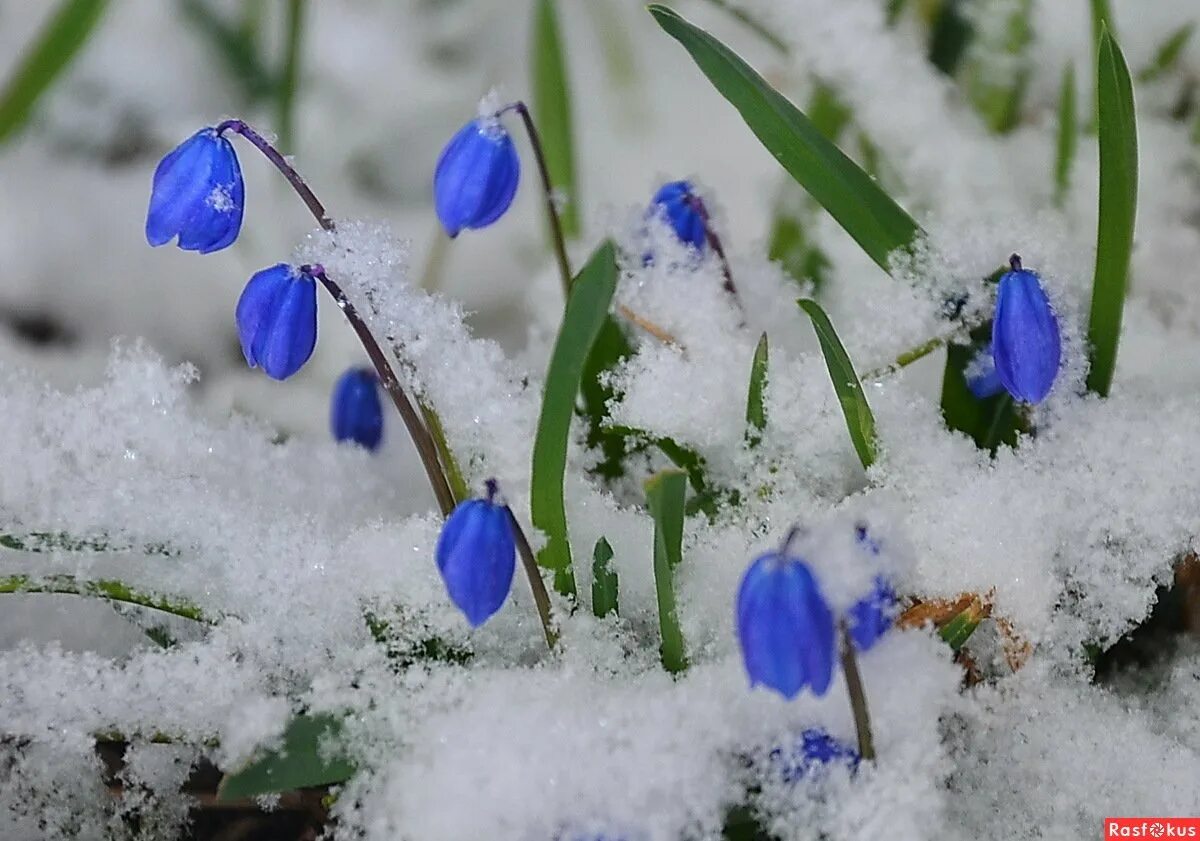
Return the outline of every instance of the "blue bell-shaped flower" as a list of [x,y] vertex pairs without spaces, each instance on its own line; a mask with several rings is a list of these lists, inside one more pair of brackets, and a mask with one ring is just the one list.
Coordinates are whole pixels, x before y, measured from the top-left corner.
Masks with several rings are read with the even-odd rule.
[[316,283],[309,271],[281,263],[254,274],[242,293],[236,308],[236,322],[243,352],[249,367],[261,367],[272,379],[283,380],[297,372],[310,358],[316,343],[317,323]]
[[515,569],[515,544],[507,507],[495,501],[496,483],[491,479],[487,484],[487,498],[463,501],[451,513],[444,523],[436,548],[436,562],[451,599],[465,615],[472,627],[479,627],[500,609],[509,594]]
[[788,555],[786,543],[782,550],[764,554],[753,562],[743,577],[737,598],[736,621],[745,666],[752,685],[764,684],[791,700],[807,685],[818,696],[829,690],[836,654],[834,617],[807,565],[800,558]]
[[178,236],[178,248],[205,253],[220,250],[232,244],[240,232],[244,206],[244,184],[237,156],[232,143],[213,128],[205,128],[195,134],[164,157],[155,170],[145,229],[147,241],[153,246],[163,245]]
[[996,369],[992,346],[990,342],[987,347],[980,350],[964,371],[967,386],[973,395],[980,400],[986,399],[1002,392],[1005,388]]
[[661,214],[670,225],[682,243],[690,245],[700,251],[704,250],[706,243],[706,225],[703,213],[701,199],[696,195],[690,182],[685,179],[665,184],[656,192],[651,201],[650,214]]
[[331,430],[336,441],[352,441],[369,450],[375,450],[381,442],[383,429],[383,412],[379,389],[379,381],[376,372],[367,368],[353,368],[343,373],[334,386],[331,402]]
[[998,288],[992,338],[992,348],[996,371],[1003,385],[1015,399],[1034,404],[1042,401],[1049,394],[1057,375],[1061,359],[1061,340],[1058,321],[1036,273],[1022,269],[1020,257],[1014,254],[1010,260],[1012,270],[1001,277]]
[[770,762],[777,775],[784,783],[791,784],[820,772],[832,765],[842,763],[848,766],[851,771],[856,770],[861,758],[856,750],[838,741],[822,728],[806,728],[789,752],[777,747],[770,753]]
[[870,593],[851,606],[846,615],[848,630],[851,638],[859,651],[865,651],[872,647],[894,623],[897,604],[896,594],[888,581],[882,576],[876,576]]
[[437,215],[448,235],[455,238],[462,229],[483,228],[498,220],[511,205],[519,182],[520,161],[512,139],[497,118],[480,118],[470,122],[457,132],[443,150],[437,164],[434,177],[434,198]]

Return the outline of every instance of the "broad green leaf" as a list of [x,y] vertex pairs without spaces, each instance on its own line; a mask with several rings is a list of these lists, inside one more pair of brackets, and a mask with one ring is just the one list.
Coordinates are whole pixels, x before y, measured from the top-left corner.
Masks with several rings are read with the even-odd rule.
[[821,134],[812,121],[773,88],[745,62],[717,39],[660,4],[647,7],[661,27],[687,49],[697,64],[722,95],[737,109],[747,124],[782,166],[820,203],[878,265],[887,270],[891,252],[907,248],[921,232],[918,224],[845,154]]
[[1055,176],[1054,203],[1059,206],[1063,203],[1070,185],[1070,174],[1076,151],[1078,134],[1075,81],[1073,62],[1068,62],[1064,69],[1060,88]]
[[607,240],[595,252],[573,281],[565,312],[548,367],[532,457],[531,494],[531,513],[533,525],[547,534],[547,542],[538,554],[539,564],[555,571],[555,587],[562,594],[572,596],[576,593],[563,494],[570,426],[586,362],[608,316],[609,306],[617,284],[616,252],[613,244]]
[[7,140],[23,127],[31,116],[40,97],[67,67],[87,41],[108,5],[108,0],[63,0],[38,34],[22,54],[8,82],[0,94],[0,143]]
[[556,4],[557,0],[535,0],[531,61],[532,79],[532,112],[542,140],[548,170],[553,187],[564,195],[565,201],[560,207],[560,216],[564,235],[570,238],[579,234],[579,200],[574,157],[570,92]]
[[1143,83],[1153,81],[1166,74],[1174,68],[1180,56],[1190,40],[1195,28],[1195,22],[1189,22],[1177,28],[1160,46],[1151,62],[1138,72],[1138,81]]
[[283,734],[283,744],[279,749],[266,751],[239,770],[225,776],[218,787],[217,802],[226,802],[268,794],[343,782],[352,776],[356,769],[352,762],[338,754],[337,742],[341,733],[341,720],[328,714],[295,716]]
[[854,447],[865,469],[874,463],[877,453],[877,443],[874,419],[857,374],[850,359],[825,312],[816,302],[809,299],[801,299],[796,303],[809,315],[818,338],[847,426]]
[[678,673],[688,668],[682,634],[678,620],[673,579],[674,570],[682,561],[682,536],[685,513],[686,475],[680,470],[664,470],[651,477],[644,484],[649,509],[654,521],[654,572],[662,641],[660,651],[663,666],[671,673]]
[[606,538],[602,537],[595,544],[593,552],[593,573],[592,594],[593,614],[601,619],[611,613],[619,613],[619,581],[617,573],[612,568],[613,551]]
[[1132,85],[1127,65],[1118,45],[1105,30],[1100,40],[1097,86],[1099,155],[1099,212],[1096,261],[1087,338],[1093,355],[1087,381],[1088,389],[1102,396],[1107,396],[1112,383],[1131,259],[1138,189],[1138,165],[1137,132]]
[[769,357],[768,335],[764,332],[756,346],[751,365],[747,400],[746,419],[747,427],[746,436],[750,446],[755,448],[761,440],[761,434],[766,424],[766,413],[764,399],[766,381],[768,373]]

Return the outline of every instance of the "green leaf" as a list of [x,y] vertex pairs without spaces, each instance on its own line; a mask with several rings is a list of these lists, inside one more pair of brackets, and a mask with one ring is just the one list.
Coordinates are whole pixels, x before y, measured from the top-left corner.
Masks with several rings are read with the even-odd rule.
[[441,418],[426,400],[418,398],[418,405],[423,418],[432,438],[455,503],[460,503],[472,497],[456,458],[449,444]]
[[960,650],[977,628],[982,620],[978,610],[973,605],[951,619],[939,629],[939,636],[956,652]]
[[[1093,67],[1099,75],[1099,47],[1103,32],[1116,33],[1108,0],[1090,0],[1092,40]],[[1092,112],[1089,120],[1088,129],[1089,133],[1095,132],[1098,119],[1099,104],[1098,99],[1094,95]],[[1094,88],[1093,94],[1097,93]]]
[[340,737],[342,727],[340,719],[328,714],[299,715],[292,719],[284,733],[282,746],[277,750],[266,751],[241,769],[225,776],[218,787],[217,802],[224,802],[280,792],[343,782],[355,773],[355,766],[348,759],[337,755],[336,743]]
[[766,424],[766,414],[764,396],[769,360],[768,335],[764,332],[757,343],[752,361],[749,382],[746,415],[747,430],[746,437],[750,447],[756,447],[761,440],[761,434]]
[[570,425],[586,362],[608,316],[609,306],[617,284],[616,251],[612,241],[604,241],[573,281],[565,312],[548,367],[532,457],[531,494],[531,514],[533,525],[547,534],[547,542],[538,554],[538,563],[555,571],[555,587],[561,593],[572,597],[576,594],[563,493]]
[[820,344],[835,391],[838,397],[852,442],[864,468],[870,468],[877,456],[875,422],[857,374],[850,359],[825,312],[816,302],[809,299],[801,299],[796,302],[809,315]]
[[628,436],[606,426],[608,402],[615,396],[613,390],[602,382],[603,376],[635,353],[620,325],[611,315],[607,315],[585,363],[580,386],[583,412],[588,426],[586,439],[588,446],[600,450],[603,457],[593,470],[594,474],[608,479],[622,477],[625,472],[623,462],[628,450]]
[[1096,262],[1087,338],[1092,352],[1087,388],[1102,396],[1107,396],[1112,382],[1131,259],[1136,211],[1138,184],[1137,130],[1131,78],[1125,60],[1117,43],[1104,31],[1100,39],[1097,86],[1099,158],[1099,211]]
[[681,470],[664,470],[651,477],[644,484],[649,509],[654,521],[654,571],[662,642],[660,652],[663,665],[668,672],[677,673],[687,669],[687,662],[682,634],[678,621],[672,571],[681,563],[682,532],[685,514],[686,475]]
[[532,113],[542,139],[547,166],[553,187],[567,199],[559,211],[564,235],[572,238],[579,234],[578,197],[573,146],[572,119],[569,86],[555,0],[535,0],[531,63],[532,75]]
[[47,91],[85,44],[108,5],[108,0],[63,0],[33,41],[23,52],[6,86],[0,94],[0,143],[10,139],[30,118],[41,95]]
[[1054,203],[1058,206],[1062,205],[1070,185],[1070,173],[1077,147],[1078,133],[1075,81],[1073,62],[1068,62],[1064,68],[1060,89],[1056,159],[1054,176],[1055,182]]
[[887,270],[890,253],[907,248],[921,232],[916,222],[838,147],[825,138],[813,123],[724,44],[662,5],[654,4],[647,7],[661,27],[687,49],[697,64],[722,95],[734,105],[753,132],[785,169],[823,206],[877,264]]
[[963,8],[966,4],[965,0],[942,0],[931,28],[928,56],[930,63],[947,76],[954,76],[963,57],[975,34],[970,22],[963,13]]
[[1000,444],[1015,445],[1018,431],[1018,419],[1011,396],[1005,392],[982,400],[974,396],[968,387],[965,372],[978,353],[988,345],[991,333],[991,321],[971,332],[972,342],[964,345],[953,344],[948,347],[942,385],[941,406],[943,417],[948,428],[968,434],[980,448],[994,453]]
[[1177,28],[1159,47],[1152,61],[1138,73],[1138,82],[1149,82],[1158,79],[1173,69],[1194,32],[1196,22],[1189,22]]
[[598,618],[602,618],[611,613],[619,613],[619,581],[617,573],[612,569],[611,562],[614,553],[606,538],[601,537],[595,544],[593,552],[593,572],[592,595],[593,613]]

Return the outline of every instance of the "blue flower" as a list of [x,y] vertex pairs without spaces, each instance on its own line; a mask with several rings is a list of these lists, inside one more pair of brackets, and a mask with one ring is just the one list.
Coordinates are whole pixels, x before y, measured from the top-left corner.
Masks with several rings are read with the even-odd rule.
[[434,196],[437,215],[449,236],[454,237],[463,229],[483,228],[493,223],[505,213],[513,201],[520,175],[520,161],[511,137],[497,119],[477,119],[470,122],[457,132],[443,150],[437,164],[434,179]]
[[706,225],[701,198],[695,195],[691,182],[684,180],[666,183],[656,192],[651,201],[651,214],[661,214],[670,225],[681,242],[702,251],[706,244]]
[[744,662],[752,685],[764,684],[791,700],[807,685],[818,695],[824,695],[831,683],[835,654],[835,628],[833,615],[808,567],[800,558],[788,556],[786,546],[782,550],[762,555],[753,562],[743,577],[737,598],[736,621]]
[[316,285],[313,276],[304,267],[300,269],[281,263],[257,273],[250,279],[237,304],[236,321],[243,352],[249,367],[260,367],[272,378],[282,380],[296,373],[310,358],[316,343],[317,323]]
[[965,370],[964,374],[968,388],[976,398],[982,400],[993,396],[1005,390],[1004,385],[996,369],[992,346],[990,342],[986,348],[981,349]]
[[1049,394],[1058,372],[1061,358],[1061,341],[1058,320],[1036,273],[1022,269],[1019,256],[1013,255],[1011,262],[1013,270],[1003,275],[999,282],[993,327],[992,344],[996,370],[1001,382],[1014,398],[1029,403],[1039,403]]
[[455,508],[445,522],[436,547],[436,562],[451,599],[465,615],[472,627],[479,627],[501,608],[510,590],[515,568],[515,544],[507,507],[495,501],[496,485],[494,480],[488,482],[487,498],[464,501]]
[[897,602],[896,594],[888,581],[882,576],[877,576],[874,581],[872,591],[853,605],[846,614],[848,630],[857,650],[864,651],[870,649],[881,636],[893,625]]
[[331,403],[331,430],[336,441],[352,441],[372,451],[378,447],[382,439],[383,423],[382,405],[378,387],[378,377],[373,370],[365,368],[351,368],[340,377],[334,387]]
[[178,235],[178,248],[205,253],[220,250],[232,244],[240,232],[244,206],[244,185],[238,160],[232,143],[213,128],[205,128],[190,137],[162,159],[155,171],[145,229],[147,241],[153,246],[162,246]]
[[860,757],[856,750],[839,742],[821,728],[810,728],[805,730],[787,755],[782,748],[773,749],[770,754],[770,763],[783,783],[792,784],[833,764],[844,762],[852,771],[856,769],[860,761]]

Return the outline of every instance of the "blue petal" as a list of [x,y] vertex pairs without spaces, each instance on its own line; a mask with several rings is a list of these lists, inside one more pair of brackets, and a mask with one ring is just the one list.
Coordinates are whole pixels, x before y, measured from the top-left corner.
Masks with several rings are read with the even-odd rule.
[[786,753],[781,747],[771,751],[770,760],[778,775],[784,783],[792,784],[810,775],[824,771],[826,766],[836,763],[845,763],[853,772],[861,760],[856,750],[839,742],[821,728],[809,728],[803,731],[799,740]]
[[165,156],[157,167],[153,177],[152,189],[146,223],[146,236],[150,245],[159,246],[168,242],[177,235],[211,191],[210,179],[214,164],[213,148],[217,137],[213,128],[205,128],[196,133]]
[[441,154],[435,171],[434,195],[437,214],[448,234],[454,238],[463,228],[482,228],[495,222],[511,205],[519,182],[520,160],[511,138],[499,123],[485,126],[476,120],[468,123],[454,135]]
[[502,607],[510,590],[515,568],[515,546],[507,511],[502,507],[481,498],[460,503],[445,522],[436,549],[436,561],[451,600],[463,611],[472,627],[480,626]]
[[231,142],[222,136],[217,138],[210,181],[210,190],[180,232],[179,247],[185,250],[194,250],[203,254],[221,250],[234,242],[240,232],[244,208],[244,184],[237,156]]
[[694,203],[694,191],[689,181],[682,180],[665,184],[655,194],[651,202],[652,211],[661,212],[672,227],[680,241],[702,251],[706,243],[706,232],[704,222]]
[[978,354],[964,372],[968,388],[975,397],[981,400],[989,398],[1005,390],[995,365],[992,347],[990,343],[986,348],[980,350]]
[[892,626],[895,615],[897,600],[894,590],[885,578],[879,576],[874,580],[872,592],[852,606],[848,612],[847,618],[849,633],[857,649],[863,651],[870,649]]
[[291,279],[280,289],[272,303],[268,325],[256,336],[254,350],[256,358],[263,371],[275,380],[284,380],[299,371],[311,356],[316,344],[317,318],[316,283],[311,277],[300,275]]
[[237,305],[235,315],[241,345],[245,359],[250,367],[257,367],[260,362],[254,348],[260,337],[269,328],[274,302],[282,290],[295,274],[295,270],[287,264],[280,263],[255,273],[246,285]]
[[382,438],[383,424],[382,404],[379,393],[378,378],[374,371],[364,368],[354,368],[345,372],[335,384],[331,402],[331,430],[336,441],[352,441],[370,450],[376,450]]
[[993,328],[992,345],[997,374],[1004,386],[1016,399],[1037,404],[1049,394],[1057,375],[1061,359],[1061,339],[1057,318],[1035,272],[1022,270],[1008,272],[1000,279]]

